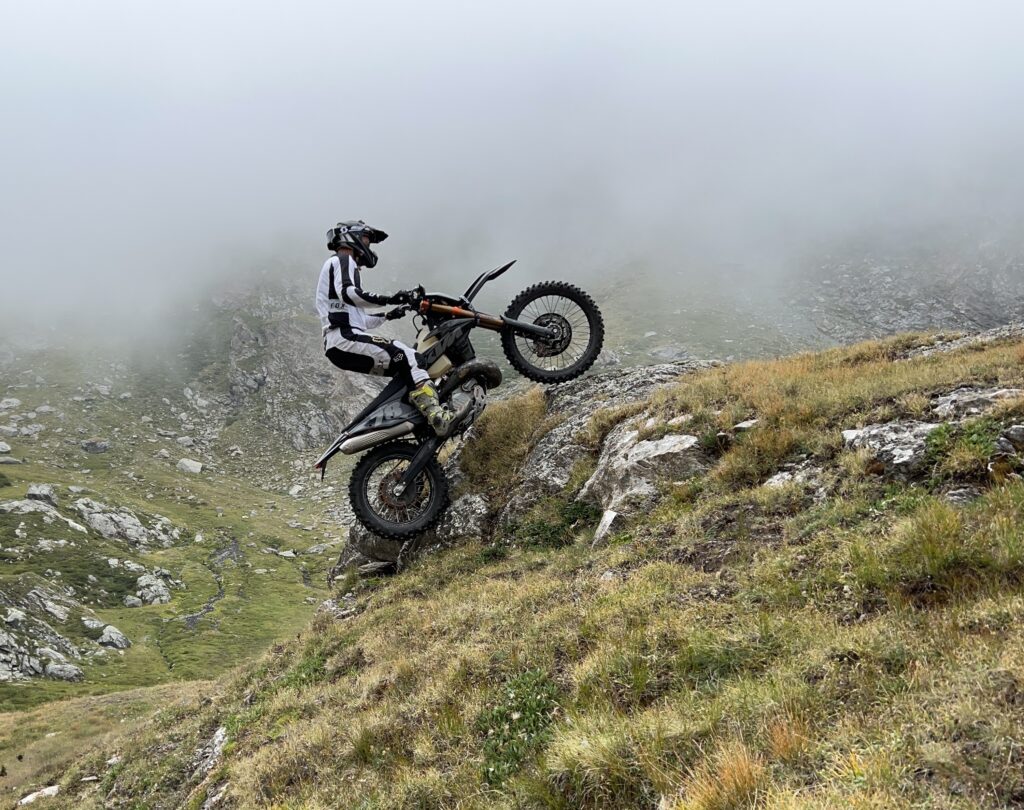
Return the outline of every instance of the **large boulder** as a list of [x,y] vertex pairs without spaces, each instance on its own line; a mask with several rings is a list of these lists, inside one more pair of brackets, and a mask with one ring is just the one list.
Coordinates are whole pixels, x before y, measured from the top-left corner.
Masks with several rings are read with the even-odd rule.
[[98,641],[100,645],[122,650],[131,646],[131,642],[119,629],[112,625],[106,625]]
[[640,440],[638,431],[624,422],[612,430],[605,441],[596,469],[579,494],[579,499],[621,514],[634,514],[648,505],[657,497],[661,483],[687,479],[707,472],[709,462],[699,447],[699,440],[695,436],[683,434],[669,434],[657,440]]
[[927,452],[927,437],[934,431],[939,428],[940,424],[915,421],[901,421],[885,424],[872,425],[859,429],[843,430],[844,444],[851,449],[869,451],[876,462],[880,464],[884,473],[893,477],[908,478],[920,471],[926,459]]
[[46,665],[44,671],[45,677],[58,680],[71,681],[77,681],[82,679],[83,673],[80,668],[72,664],[51,662]]
[[707,365],[696,361],[686,361],[644,367],[624,368],[582,378],[548,390],[547,415],[557,423],[535,445],[522,469],[520,477],[499,517],[501,524],[516,522],[541,498],[560,493],[568,483],[576,463],[588,457],[593,450],[581,436],[596,411],[632,404],[644,400],[658,387],[669,384]]
[[201,474],[204,465],[201,462],[191,459],[181,458],[175,467],[180,471],[191,474]]
[[160,578],[152,574],[144,574],[137,579],[136,586],[136,596],[145,604],[165,604],[171,602],[171,593],[166,583]]
[[56,507],[58,504],[55,488],[50,484],[38,484],[34,483],[29,485],[27,492],[26,498],[30,500],[42,501]]

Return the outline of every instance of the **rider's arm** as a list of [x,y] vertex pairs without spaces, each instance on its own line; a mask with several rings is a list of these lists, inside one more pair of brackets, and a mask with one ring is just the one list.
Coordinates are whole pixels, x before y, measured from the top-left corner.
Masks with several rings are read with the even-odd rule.
[[347,267],[344,262],[340,262],[340,283],[335,282],[342,293],[343,300],[350,305],[362,308],[371,308],[386,305],[392,302],[392,296],[375,294],[365,291],[361,287],[358,270],[353,271],[352,266],[353,262],[350,261]]

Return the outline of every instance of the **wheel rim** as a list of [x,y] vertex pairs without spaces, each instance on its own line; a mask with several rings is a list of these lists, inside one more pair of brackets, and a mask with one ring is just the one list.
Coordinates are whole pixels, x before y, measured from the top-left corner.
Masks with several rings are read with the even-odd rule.
[[555,295],[545,295],[530,301],[523,309],[520,315],[522,320],[541,326],[558,329],[558,335],[550,339],[539,339],[516,335],[515,343],[520,355],[536,368],[549,372],[560,371],[570,368],[582,360],[591,342],[592,330],[588,315],[581,306],[567,297]]
[[398,493],[396,488],[409,466],[410,460],[404,457],[385,459],[367,475],[365,489],[366,501],[373,512],[379,519],[396,524],[406,524],[415,522],[427,512],[433,492],[429,479],[425,472],[420,474],[404,493]]

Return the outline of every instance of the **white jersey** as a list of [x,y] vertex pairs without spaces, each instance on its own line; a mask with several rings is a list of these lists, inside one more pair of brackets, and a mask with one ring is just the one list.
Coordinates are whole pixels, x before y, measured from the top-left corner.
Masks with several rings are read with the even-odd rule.
[[382,314],[369,312],[368,309],[387,305],[390,297],[366,292],[361,287],[359,269],[352,256],[336,255],[329,258],[322,267],[316,292],[316,308],[320,318],[326,349],[337,347],[349,339],[351,333],[362,333],[375,328],[386,320]]

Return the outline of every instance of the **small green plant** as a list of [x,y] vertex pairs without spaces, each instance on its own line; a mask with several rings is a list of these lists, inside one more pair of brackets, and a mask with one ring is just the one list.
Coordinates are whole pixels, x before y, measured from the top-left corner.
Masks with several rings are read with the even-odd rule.
[[559,705],[559,689],[546,673],[540,670],[529,670],[510,679],[500,691],[493,702],[477,717],[477,731],[483,736],[483,778],[488,784],[499,785],[518,770],[526,760],[549,740],[549,728],[556,716]]
[[571,544],[577,533],[586,528],[596,525],[600,517],[600,510],[592,505],[574,501],[565,502],[553,497],[542,503],[520,522],[510,525],[506,530],[509,537],[519,544],[547,548],[558,548]]
[[0,472],[0,488],[3,488],[11,486],[11,481],[7,476]]

